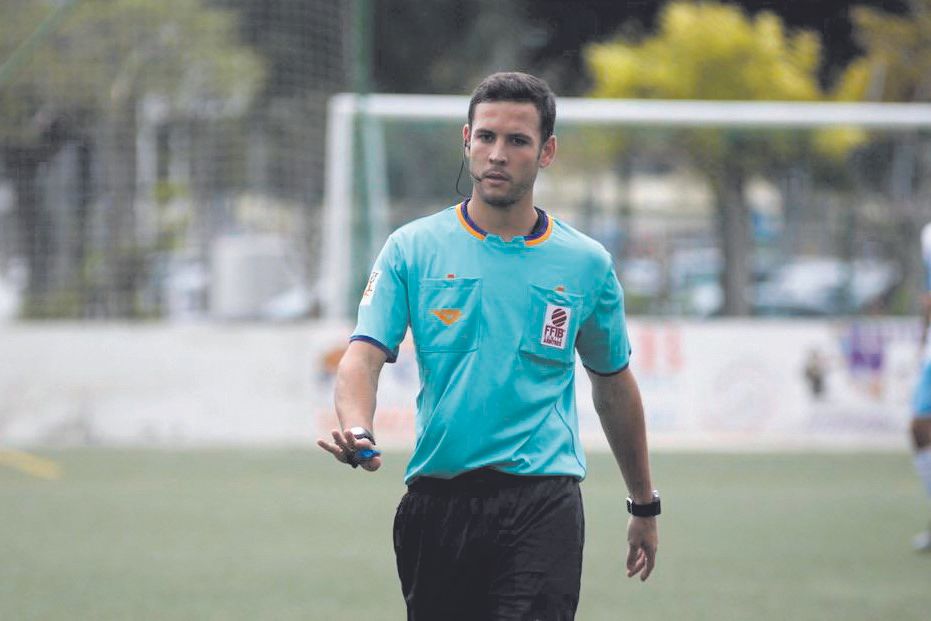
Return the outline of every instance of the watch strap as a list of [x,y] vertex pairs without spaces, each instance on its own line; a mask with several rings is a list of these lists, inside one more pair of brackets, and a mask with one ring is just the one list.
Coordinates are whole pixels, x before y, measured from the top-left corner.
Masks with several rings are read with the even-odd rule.
[[636,517],[653,517],[661,514],[661,505],[659,492],[654,489],[651,502],[642,504],[635,503],[629,496],[627,499],[627,508],[629,513]]

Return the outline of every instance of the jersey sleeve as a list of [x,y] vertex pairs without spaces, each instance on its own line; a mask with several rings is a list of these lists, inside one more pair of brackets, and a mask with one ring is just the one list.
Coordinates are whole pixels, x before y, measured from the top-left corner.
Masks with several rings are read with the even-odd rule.
[[385,352],[389,363],[395,362],[409,323],[409,312],[407,278],[407,268],[397,241],[393,236],[388,239],[377,259],[362,294],[358,310],[357,324],[350,339],[352,341],[362,340],[380,348]]
[[628,368],[631,350],[627,332],[626,321],[624,311],[623,292],[614,269],[611,265],[596,298],[593,309],[580,328],[577,338],[576,347],[584,366],[589,370],[600,375],[612,375]]

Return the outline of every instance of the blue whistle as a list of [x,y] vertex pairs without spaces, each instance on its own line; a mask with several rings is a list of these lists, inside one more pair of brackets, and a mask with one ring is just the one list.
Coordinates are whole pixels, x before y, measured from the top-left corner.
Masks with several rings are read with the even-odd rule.
[[363,449],[356,452],[355,455],[356,459],[360,461],[368,461],[372,459],[377,456],[381,455],[380,451],[373,449]]

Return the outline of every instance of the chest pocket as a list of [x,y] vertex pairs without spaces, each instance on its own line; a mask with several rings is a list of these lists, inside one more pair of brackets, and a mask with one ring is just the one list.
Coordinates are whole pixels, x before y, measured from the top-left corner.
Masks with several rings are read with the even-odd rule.
[[573,364],[575,359],[575,344],[582,307],[582,296],[554,290],[531,284],[528,292],[530,300],[529,313],[521,341],[520,350],[546,362]]
[[453,278],[451,279],[423,279],[420,283],[417,329],[414,336],[418,349],[423,352],[467,352],[477,349],[481,323],[481,278]]

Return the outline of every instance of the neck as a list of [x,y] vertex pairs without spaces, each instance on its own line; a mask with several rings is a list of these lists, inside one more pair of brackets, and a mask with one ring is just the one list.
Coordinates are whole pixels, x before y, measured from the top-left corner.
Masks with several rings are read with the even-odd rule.
[[519,201],[506,208],[489,206],[473,191],[468,204],[469,217],[482,229],[488,233],[496,235],[506,242],[510,242],[514,237],[529,235],[537,221],[538,215],[533,206],[532,196],[525,196]]

